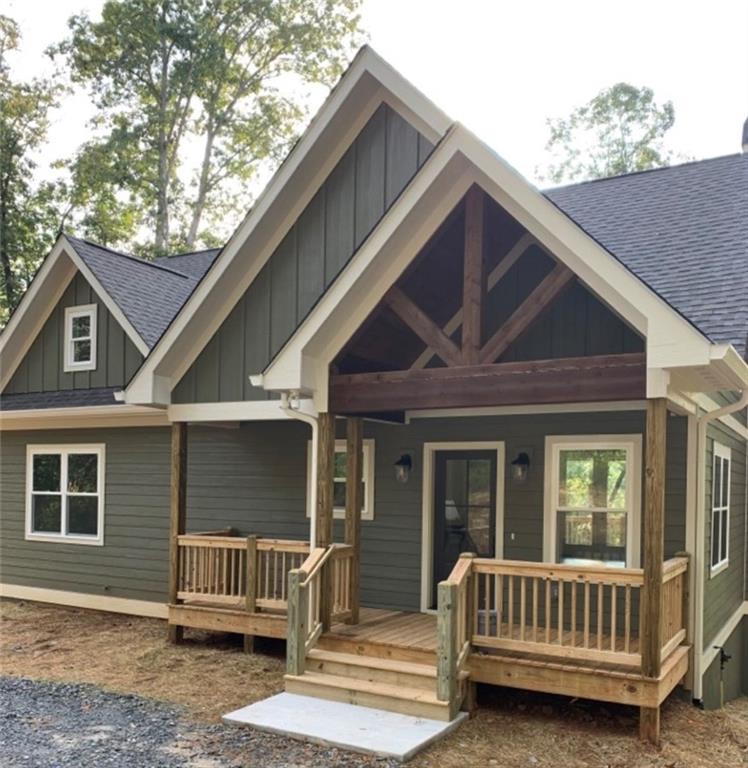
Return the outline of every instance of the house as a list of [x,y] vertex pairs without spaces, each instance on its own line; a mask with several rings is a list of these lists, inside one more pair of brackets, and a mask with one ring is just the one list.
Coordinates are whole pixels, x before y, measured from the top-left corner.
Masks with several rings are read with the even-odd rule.
[[476,681],[640,706],[642,737],[658,741],[660,703],[678,686],[708,708],[748,690],[748,580],[746,576],[748,397],[748,153],[539,192],[475,136],[443,113],[367,47],[360,52],[244,221],[222,249],[145,261],[62,234],[0,337],[2,458],[0,579],[4,596],[163,617],[175,643],[190,626],[241,633],[250,651],[254,635],[288,638],[287,690],[450,720],[472,701]]

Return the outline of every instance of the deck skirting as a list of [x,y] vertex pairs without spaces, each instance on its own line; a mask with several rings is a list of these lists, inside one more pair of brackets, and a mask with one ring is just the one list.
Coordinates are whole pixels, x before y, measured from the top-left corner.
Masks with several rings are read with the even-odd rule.
[[287,633],[286,615],[252,612],[248,612],[244,610],[219,607],[178,604],[170,604],[168,608],[168,621],[170,625],[205,630],[284,639]]

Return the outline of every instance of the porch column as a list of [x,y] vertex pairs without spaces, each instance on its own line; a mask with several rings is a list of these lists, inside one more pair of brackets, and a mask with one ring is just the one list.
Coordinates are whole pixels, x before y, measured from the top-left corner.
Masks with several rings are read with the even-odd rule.
[[[172,423],[171,441],[170,519],[169,560],[169,604],[176,604],[179,587],[179,560],[178,537],[185,533],[186,521],[187,444],[187,424],[183,422]],[[170,643],[180,643],[183,638],[183,627],[170,624],[168,630]]]
[[[318,419],[318,451],[316,480],[317,484],[316,528],[316,541],[314,545],[318,547],[327,547],[333,543],[333,492],[335,437],[335,416],[331,413],[320,413]],[[321,597],[321,610],[323,629],[329,630],[332,605],[331,584],[329,577],[330,569],[325,567],[323,574]]]
[[[661,620],[663,589],[665,481],[667,414],[667,401],[664,397],[647,400],[646,429],[644,531],[643,573],[644,581],[642,590],[639,634],[642,663],[642,673],[645,677],[658,678],[661,670],[662,627]],[[640,737],[658,745],[660,730],[660,708],[641,707],[640,712]]]
[[346,495],[345,528],[345,543],[353,548],[353,558],[351,562],[350,585],[351,614],[350,623],[357,624],[359,620],[360,558],[361,511],[363,504],[362,491],[363,469],[363,426],[362,419],[357,417],[348,417],[347,422],[346,463]]

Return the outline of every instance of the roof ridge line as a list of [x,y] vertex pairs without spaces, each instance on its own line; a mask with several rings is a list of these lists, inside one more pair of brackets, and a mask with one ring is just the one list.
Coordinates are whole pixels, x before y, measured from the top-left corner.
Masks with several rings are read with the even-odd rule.
[[673,170],[702,163],[740,157],[745,153],[734,152],[732,153],[704,158],[685,161],[676,164],[632,171],[615,175],[582,180],[545,188],[540,190],[543,195],[556,191],[584,185],[610,181],[662,171]]
[[208,248],[197,250],[185,252],[178,253],[165,256],[157,257],[157,259],[165,260],[207,253],[214,251],[220,252],[223,248],[223,246],[212,248]]
[[108,246],[102,245],[86,239],[64,234],[67,239],[79,241],[93,247],[98,248],[119,257],[125,258],[136,263],[151,267],[170,273],[188,280],[194,279],[186,274],[175,269],[158,264],[153,261],[149,261],[141,258],[134,255],[115,250]]

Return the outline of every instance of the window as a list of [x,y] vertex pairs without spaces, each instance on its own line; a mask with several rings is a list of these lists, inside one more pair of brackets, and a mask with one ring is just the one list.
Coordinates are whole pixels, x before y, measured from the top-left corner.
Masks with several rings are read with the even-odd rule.
[[97,305],[92,304],[83,306],[69,307],[65,309],[65,334],[64,371],[71,372],[96,369],[96,331]]
[[727,567],[729,560],[729,519],[731,464],[731,453],[729,448],[715,442],[714,447],[712,486],[711,546],[711,573],[715,574]]
[[103,544],[104,454],[104,445],[32,446],[27,447],[27,483],[26,538],[53,541],[61,540],[79,543]]
[[546,453],[550,476],[546,491],[545,558],[556,562],[584,565],[602,565],[612,567],[638,567],[641,487],[641,436],[548,437]]
[[[361,520],[372,520],[374,515],[374,439],[363,439],[363,464],[362,471],[363,493],[363,506],[361,514]],[[334,497],[334,518],[341,519],[345,518],[346,485],[346,440],[337,440],[335,446],[333,499]],[[311,497],[311,485],[314,480],[311,440],[308,445],[307,498],[307,518],[311,513],[309,505]]]

